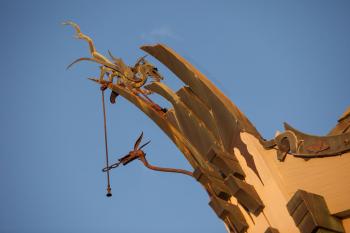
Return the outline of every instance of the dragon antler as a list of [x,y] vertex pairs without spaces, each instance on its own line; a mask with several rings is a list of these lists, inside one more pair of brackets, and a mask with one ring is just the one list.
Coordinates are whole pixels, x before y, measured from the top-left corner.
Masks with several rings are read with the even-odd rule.
[[76,63],[81,61],[84,60],[88,60],[96,62],[106,66],[110,68],[115,69],[118,71],[118,67],[117,67],[110,61],[104,56],[98,52],[97,51],[94,44],[92,39],[88,36],[82,33],[80,28],[79,25],[71,21],[70,21],[63,22],[63,25],[69,25],[73,27],[75,29],[76,33],[75,37],[78,39],[81,39],[86,41],[87,43],[88,41],[90,51],[92,58],[83,58],[75,60],[69,67]]

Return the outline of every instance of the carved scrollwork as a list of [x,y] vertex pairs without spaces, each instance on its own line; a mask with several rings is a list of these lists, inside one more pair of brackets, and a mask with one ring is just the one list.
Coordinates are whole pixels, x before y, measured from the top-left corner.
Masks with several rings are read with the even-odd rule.
[[287,154],[291,154],[297,157],[301,157],[306,159],[318,157],[323,157],[334,156],[342,154],[350,150],[350,133],[345,133],[337,135],[325,136],[316,136],[303,133],[295,129],[286,123],[285,122],[285,127],[286,131],[282,133],[275,137],[274,141],[277,148],[277,156],[280,161],[284,160]]

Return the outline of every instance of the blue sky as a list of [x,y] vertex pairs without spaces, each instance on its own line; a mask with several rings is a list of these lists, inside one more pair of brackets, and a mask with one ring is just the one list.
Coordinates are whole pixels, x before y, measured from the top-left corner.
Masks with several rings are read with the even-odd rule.
[[[66,66],[76,58],[88,55],[88,48],[85,42],[74,39],[72,28],[60,25],[64,20],[73,20],[79,24],[84,32],[93,38],[99,51],[106,54],[108,49],[131,65],[139,57],[145,54],[138,47],[150,43],[165,43],[191,62],[219,87],[250,119],[265,138],[270,139],[277,130],[283,130],[282,123],[286,121],[304,132],[321,135],[326,133],[335,125],[338,118],[349,104],[350,46],[350,2],[338,1],[58,1],[0,1],[1,48],[0,93],[1,112],[0,149],[0,232],[14,233],[21,232],[46,233],[67,232],[109,232],[134,233],[225,232],[224,226],[207,204],[209,199],[199,184],[187,177],[173,174],[161,174],[150,171],[137,162],[111,172],[113,196],[110,200],[105,197],[105,175],[101,171],[104,165],[102,115],[98,87],[85,79],[98,74],[98,67],[91,63],[82,63],[67,71]],[[162,166],[191,169],[182,155],[164,134],[142,113],[124,100],[118,99],[117,105],[107,105],[111,162],[128,152],[141,131],[153,142],[146,149],[149,162]],[[168,70],[154,59],[149,58],[166,77],[165,83],[177,90],[181,84]]]

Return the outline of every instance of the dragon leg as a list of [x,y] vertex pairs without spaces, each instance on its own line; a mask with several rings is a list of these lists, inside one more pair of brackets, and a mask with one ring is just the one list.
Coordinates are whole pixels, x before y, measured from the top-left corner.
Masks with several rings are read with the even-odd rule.
[[100,66],[100,73],[99,80],[102,81],[104,80],[104,77],[107,72],[106,68],[104,66]]

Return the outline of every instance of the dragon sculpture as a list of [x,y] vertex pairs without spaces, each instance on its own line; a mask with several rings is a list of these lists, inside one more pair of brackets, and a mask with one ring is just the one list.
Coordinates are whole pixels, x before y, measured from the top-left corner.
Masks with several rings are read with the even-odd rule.
[[123,61],[123,60],[112,55],[111,51],[108,51],[112,61],[107,58],[96,50],[93,40],[88,36],[82,33],[79,26],[75,23],[71,21],[63,22],[64,25],[71,25],[75,29],[76,33],[75,38],[85,40],[89,45],[90,53],[92,57],[90,58],[83,57],[76,60],[70,64],[67,68],[69,68],[75,64],[81,61],[92,61],[100,64],[100,74],[99,79],[92,79],[98,82],[102,82],[107,75],[109,83],[113,83],[115,78],[117,79],[117,84],[125,87],[132,91],[135,91],[142,94],[149,94],[152,92],[140,88],[147,83],[149,76],[154,80],[152,81],[158,82],[163,79],[162,75],[159,73],[157,68],[146,60],[144,56],[138,59],[133,67],[127,66]]
[[[209,205],[223,222],[230,233],[274,233],[278,232],[287,233],[336,233],[350,232],[350,108],[346,111],[335,128],[327,136],[316,136],[303,133],[285,123],[285,131],[270,140],[265,140],[249,120],[218,88],[190,63],[170,48],[161,44],[142,46],[141,49],[154,57],[172,71],[185,85],[176,92],[161,82],[163,78],[155,67],[142,56],[133,67],[128,66],[120,59],[115,57],[109,52],[112,62],[97,51],[91,38],[82,33],[78,25],[68,20],[65,24],[73,27],[76,32],[76,37],[89,43],[91,58],[78,58],[69,67],[83,60],[92,61],[100,64],[100,77],[92,80],[101,85],[103,90],[111,89],[111,102],[114,103],[116,96],[120,95],[137,107],[158,125],[174,143],[183,154],[193,168],[193,172],[185,171],[179,172],[195,178],[209,194]],[[122,164],[138,159],[148,168],[158,170],[148,163],[140,145],[142,134],[136,142],[133,150],[117,162],[104,168],[105,172]],[[147,97],[150,93],[158,94],[172,104],[170,109],[163,109]],[[149,83],[148,78],[152,79]]]

